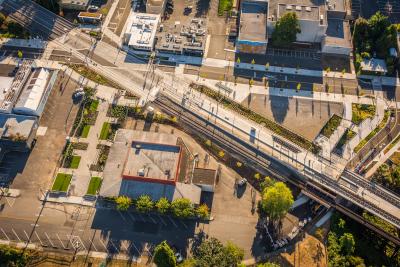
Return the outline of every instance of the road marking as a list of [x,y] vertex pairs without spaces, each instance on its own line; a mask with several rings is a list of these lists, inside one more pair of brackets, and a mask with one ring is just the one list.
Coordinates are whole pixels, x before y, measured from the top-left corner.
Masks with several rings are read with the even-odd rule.
[[158,217],[162,223],[166,226],[167,226],[167,224],[161,216],[157,214]]
[[95,245],[92,239],[91,242],[91,247],[92,245],[97,253],[98,251],[98,250]]
[[181,220],[178,221],[182,224],[184,224],[182,225],[186,228],[184,229],[188,229],[188,226]]
[[127,222],[127,221],[123,214],[119,211],[117,211],[125,222]]
[[13,228],[12,227],[12,231],[19,241],[20,243],[21,241],[21,240]]
[[129,253],[129,249],[128,251],[129,247],[130,246],[127,246],[126,242],[127,243],[125,239],[124,241],[122,241],[121,245],[122,249],[126,251],[128,253]]
[[172,220],[174,219],[172,219],[168,216],[167,218],[173,223],[176,228],[179,228],[177,224]]
[[27,243],[29,241],[30,244],[30,239],[28,234],[27,234],[25,230],[22,231],[25,233],[25,234],[27,238]]
[[3,229],[4,228],[0,228],[3,234],[4,234],[8,241],[10,241],[9,237],[7,235]]
[[106,245],[104,243],[100,237],[99,239],[100,243],[103,245],[106,250],[107,252],[108,250],[108,249]]
[[153,222],[154,223],[156,224],[157,222],[154,218],[153,219],[151,215],[148,216]]
[[136,220],[129,212],[127,213],[128,215],[132,220],[134,223]]
[[64,250],[65,249],[66,250],[70,248],[66,248],[60,238],[58,234],[56,232],[56,235]]
[[79,236],[75,236],[79,239],[79,241],[83,247],[84,249],[85,251],[86,249],[86,248],[84,243],[80,237]]
[[116,250],[117,251],[119,252],[119,250],[112,241],[113,240],[109,239],[108,242],[112,243],[111,244]]
[[138,249],[135,245],[133,241],[131,241],[130,244],[130,246],[133,246],[135,250],[136,250],[139,255],[140,255],[140,251]]
[[39,225],[37,224],[31,224],[32,227],[39,227]]
[[57,248],[57,246],[55,246],[52,242],[50,238],[46,232],[44,232],[45,236],[46,236],[50,243],[53,248]]
[[43,244],[43,243],[40,238],[36,231],[35,232],[35,233],[38,239],[41,244],[42,247],[47,247],[47,244]]

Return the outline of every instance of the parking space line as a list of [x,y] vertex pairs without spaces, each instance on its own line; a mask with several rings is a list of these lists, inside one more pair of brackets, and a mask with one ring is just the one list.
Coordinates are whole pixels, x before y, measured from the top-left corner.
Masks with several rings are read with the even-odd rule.
[[186,228],[184,229],[188,229],[188,227],[185,223],[184,221],[180,220],[178,221],[182,224],[184,224],[182,225]]
[[65,249],[66,250],[70,248],[66,248],[60,238],[58,234],[56,232],[56,235],[64,250]]
[[30,244],[31,242],[29,236],[24,229],[23,231],[25,234],[27,238],[27,241],[25,242],[28,242],[28,240]]
[[136,220],[129,212],[127,213],[128,215],[132,220],[134,223]]
[[42,247],[47,247],[47,244],[44,244],[41,240],[39,236],[35,230],[35,233],[38,239],[41,244]]
[[4,234],[8,241],[10,241],[10,239],[7,235],[3,229],[4,228],[0,228],[3,234]]
[[117,211],[125,222],[127,222],[127,221],[124,215],[119,211]]
[[119,250],[115,245],[112,240],[113,239],[109,239],[108,242],[112,243],[111,244],[115,249],[115,250],[119,252]]
[[152,223],[155,223],[156,225],[157,222],[153,217],[149,215],[148,217],[154,222]]
[[98,252],[98,250],[93,241],[92,239],[91,241],[91,246],[96,250],[94,251]]
[[44,232],[45,235],[49,241],[49,242],[53,248],[57,248],[58,247],[54,245],[47,233],[48,232]]
[[106,250],[107,252],[108,250],[108,249],[106,245],[104,243],[100,237],[99,240],[100,242]]
[[176,228],[179,228],[177,224],[173,221],[173,219],[168,216],[167,218],[173,223]]
[[76,236],[79,240],[79,241],[82,245],[84,249],[85,251],[86,249],[85,245],[80,237],[81,236]]
[[137,252],[139,256],[141,254],[137,247],[135,245],[133,241],[131,241],[130,244],[131,247],[132,245]]
[[167,224],[161,216],[157,214],[158,217],[162,223],[166,226],[167,226]]
[[21,240],[13,228],[12,229],[11,227],[12,231],[19,241],[20,243],[21,241]]

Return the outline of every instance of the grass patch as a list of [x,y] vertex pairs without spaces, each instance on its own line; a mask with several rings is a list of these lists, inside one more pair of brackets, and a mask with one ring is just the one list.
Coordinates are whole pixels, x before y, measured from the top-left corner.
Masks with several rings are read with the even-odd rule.
[[90,126],[91,125],[85,125],[82,130],[81,135],[82,138],[87,138],[88,134],[89,134]]
[[392,161],[395,165],[400,165],[400,152],[396,152],[398,151],[394,152],[392,156],[389,158],[391,162]]
[[384,153],[385,154],[391,150],[399,141],[400,139],[400,135],[396,137],[393,141],[394,142],[392,142],[385,148]]
[[52,187],[52,191],[66,192],[69,186],[72,176],[71,174],[59,173],[58,173]]
[[104,122],[100,133],[99,139],[102,140],[107,140],[108,137],[110,132],[110,127],[111,127],[110,123],[106,122]]
[[233,0],[219,0],[218,9],[218,15],[221,16],[222,16],[225,11],[230,11],[232,8]]
[[316,154],[321,150],[320,146],[293,132],[279,124],[276,123],[266,118],[244,106],[229,99],[225,97],[221,94],[205,86],[199,85],[192,83],[191,86],[194,89],[221,103],[224,107],[232,110],[253,121],[259,124],[263,124],[266,128],[270,130],[276,134],[281,136],[289,140],[299,146],[312,152]]
[[85,65],[77,64],[66,64],[67,66],[86,78],[95,82],[101,85],[103,85],[113,87],[120,90],[124,90],[114,82],[109,80],[103,76],[95,72],[86,66]]
[[385,111],[384,117],[382,121],[380,123],[374,130],[369,133],[367,137],[360,141],[360,143],[354,148],[354,152],[357,153],[360,151],[363,146],[368,143],[368,141],[372,139],[380,130],[384,128],[387,122],[390,115],[390,111]]
[[322,129],[320,133],[328,138],[331,136],[340,124],[342,120],[343,119],[339,116],[335,114],[334,114],[328,121]]
[[99,105],[99,101],[97,100],[93,100],[91,103],[89,108],[90,112],[94,112],[97,111],[98,105]]
[[79,165],[81,158],[80,156],[73,156],[70,164],[70,168],[75,169],[76,169],[80,166]]
[[73,149],[80,150],[87,150],[88,146],[88,143],[80,142],[72,142],[71,145]]
[[352,106],[352,122],[358,125],[364,120],[368,118],[373,118],[371,117],[375,116],[376,110],[376,106],[372,105],[362,104],[357,104],[353,103]]
[[350,140],[357,134],[353,131],[349,129],[346,129],[345,133],[342,136],[338,142],[336,146],[336,148],[340,149],[341,148]]
[[86,194],[89,195],[94,195],[98,192],[100,188],[102,183],[102,179],[99,177],[91,177],[90,183],[89,184],[88,189]]

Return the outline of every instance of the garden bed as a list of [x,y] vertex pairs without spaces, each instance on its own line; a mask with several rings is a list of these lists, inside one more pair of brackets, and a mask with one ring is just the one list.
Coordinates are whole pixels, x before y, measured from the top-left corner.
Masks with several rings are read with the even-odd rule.
[[391,111],[385,111],[384,117],[382,121],[380,123],[374,130],[369,133],[367,137],[360,141],[360,143],[354,148],[354,152],[357,153],[361,150],[361,148],[367,144],[381,129],[383,129],[388,121]]
[[123,90],[121,87],[114,82],[97,73],[86,66],[85,65],[77,64],[66,64],[67,66],[88,79],[101,85],[103,85],[116,88],[116,89]]
[[321,148],[317,145],[303,137],[294,133],[286,128],[264,117],[247,108],[240,104],[233,101],[219,93],[207,87],[193,83],[190,86],[194,89],[221,103],[224,107],[232,110],[253,121],[259,124],[263,124],[266,128],[301,147],[310,151],[316,154],[318,154]]
[[352,122],[358,125],[363,121],[368,118],[372,118],[375,116],[376,112],[376,106],[372,105],[364,104],[357,104],[353,103],[352,106]]
[[84,138],[88,138],[87,137],[89,133],[90,127],[90,125],[85,125],[82,129],[81,133],[80,134],[79,133],[80,137]]
[[52,187],[52,191],[65,192],[67,191],[72,178],[72,174],[58,173]]
[[91,177],[90,183],[89,184],[88,189],[86,194],[89,195],[96,195],[100,188],[102,183],[102,179],[99,177]]
[[72,142],[71,145],[73,149],[80,150],[87,150],[89,144],[84,142]]
[[346,130],[342,136],[339,140],[336,146],[337,149],[342,149],[343,146],[356,135],[356,133],[350,129],[346,129]]
[[90,167],[90,170],[93,171],[102,172],[104,169],[109,154],[110,148],[109,146],[98,144],[96,148],[99,149],[99,155],[96,164],[92,164]]
[[342,120],[343,119],[339,116],[335,114],[328,120],[328,121],[322,129],[320,133],[328,138],[330,138],[332,134],[333,134],[340,124]]
[[233,3],[233,0],[219,0],[218,9],[218,15],[221,16],[225,13],[223,12],[229,11],[227,12],[231,11]]
[[72,156],[72,160],[71,160],[69,168],[73,169],[77,169],[79,166],[79,165],[81,158],[80,156],[74,156],[76,155]]

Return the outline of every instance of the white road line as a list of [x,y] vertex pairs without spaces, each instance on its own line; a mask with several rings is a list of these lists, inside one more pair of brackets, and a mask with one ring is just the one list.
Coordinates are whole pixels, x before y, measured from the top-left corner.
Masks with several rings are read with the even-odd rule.
[[188,229],[188,226],[181,220],[179,220],[180,224],[181,222],[185,228],[186,229]]
[[151,215],[148,216],[153,222],[154,223],[156,224],[157,222],[154,218],[153,219]]
[[167,217],[174,225],[176,228],[179,228],[177,224],[173,221],[174,220],[169,217]]
[[100,242],[106,250],[107,252],[108,250],[108,249],[106,245],[104,243],[100,237],[99,240]]
[[50,243],[53,248],[57,248],[57,246],[55,246],[52,242],[50,238],[46,232],[44,232],[45,236],[46,236]]
[[3,234],[4,234],[8,241],[10,241],[10,239],[7,235],[3,229],[4,228],[0,228]]
[[44,245],[36,231],[35,232],[35,233],[38,239],[41,244],[42,247],[47,247],[47,246],[45,243]]
[[131,240],[130,245],[133,246],[139,255],[141,254],[137,247],[135,245],[133,241],[132,242]]
[[129,212],[127,213],[128,215],[132,220],[134,223],[136,220]]
[[27,243],[29,239],[29,243],[30,241],[30,240],[29,236],[24,229],[23,231],[25,234],[27,238]]
[[92,239],[91,242],[91,247],[92,245],[97,253],[98,251],[98,250],[95,245]]
[[63,248],[63,249],[67,249],[64,245],[60,238],[58,234],[56,232],[56,235]]
[[129,247],[128,245],[127,247],[126,240],[124,240],[121,244],[122,249],[125,250],[127,251],[125,252],[129,252],[129,249],[128,251]]
[[119,252],[119,250],[112,241],[111,239],[107,241],[111,243],[111,244],[116,250],[117,251]]
[[161,222],[166,226],[167,226],[167,224],[164,220],[160,215],[157,215]]
[[117,211],[125,222],[127,222],[127,221],[123,214],[119,211]]
[[19,241],[20,243],[21,241],[21,240],[13,228],[12,227],[12,231]]
[[82,240],[79,236],[75,236],[79,239],[79,241],[82,245],[84,249],[85,251],[86,249],[85,245]]

